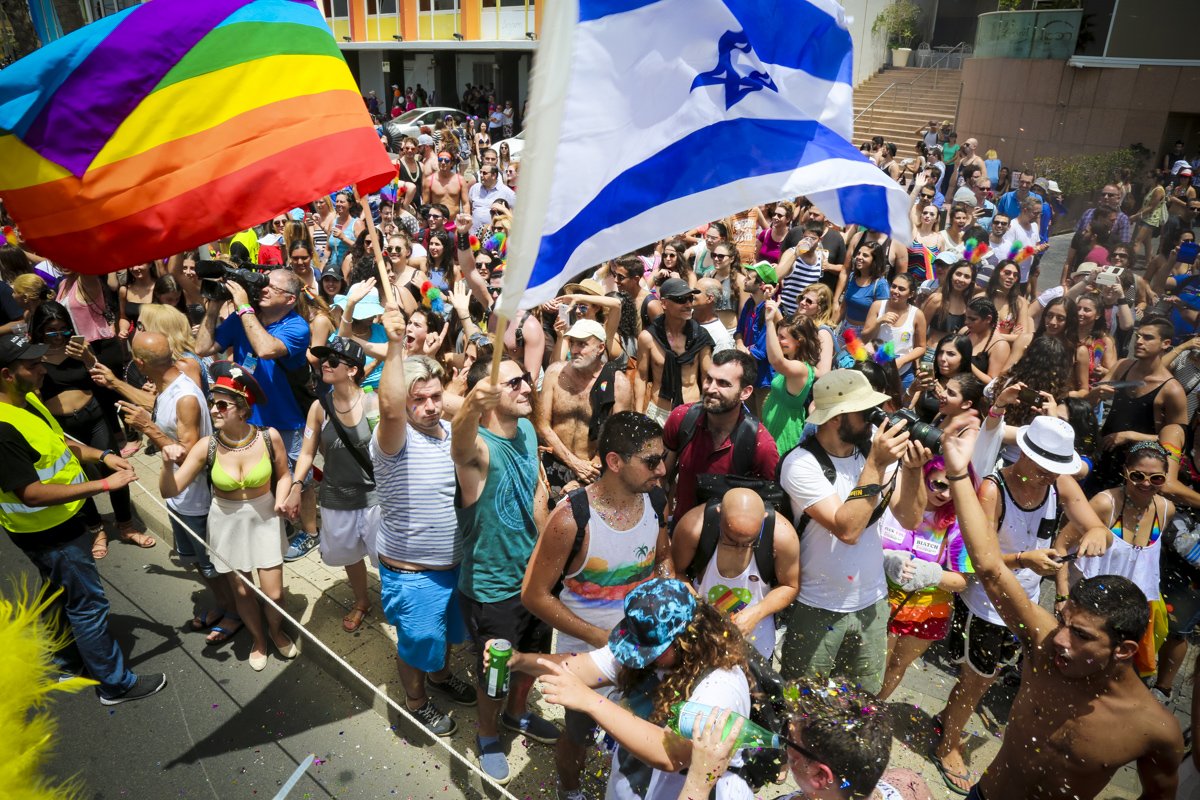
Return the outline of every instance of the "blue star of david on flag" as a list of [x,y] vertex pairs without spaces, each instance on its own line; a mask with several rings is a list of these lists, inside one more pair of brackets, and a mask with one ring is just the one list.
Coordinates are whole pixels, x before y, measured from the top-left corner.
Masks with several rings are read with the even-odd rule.
[[753,52],[749,40],[744,31],[726,31],[721,37],[718,44],[718,59],[717,66],[706,72],[698,74],[692,84],[691,90],[710,85],[724,85],[726,110],[730,108],[751,92],[767,89],[778,91],[777,87],[767,72],[754,70],[744,76],[737,73],[734,58],[734,51],[749,54]]

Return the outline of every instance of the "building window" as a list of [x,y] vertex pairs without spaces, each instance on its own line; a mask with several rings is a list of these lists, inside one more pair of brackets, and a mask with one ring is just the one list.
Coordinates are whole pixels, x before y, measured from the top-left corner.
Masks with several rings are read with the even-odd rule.
[[397,8],[396,0],[379,0],[379,10],[381,14],[392,15],[396,14]]
[[457,11],[458,0],[433,0],[433,11]]
[[332,17],[337,18],[344,18],[349,16],[348,11],[348,0],[332,0]]
[[[527,0],[499,0],[500,7],[525,7],[527,4]],[[528,5],[532,6],[533,2],[528,2]]]
[[377,0],[366,0],[366,10],[368,15],[374,15],[378,13],[378,7]]
[[431,11],[431,6],[432,0],[419,0],[418,5],[418,11],[424,13]]

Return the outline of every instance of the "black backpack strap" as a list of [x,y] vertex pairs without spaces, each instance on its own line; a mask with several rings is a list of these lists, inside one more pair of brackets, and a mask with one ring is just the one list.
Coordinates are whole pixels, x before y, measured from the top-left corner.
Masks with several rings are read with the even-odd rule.
[[[819,443],[814,434],[797,446],[804,449],[813,455],[821,468],[823,475],[832,486],[836,484],[836,470],[829,455]],[[802,536],[810,518],[807,513],[804,513],[793,523],[798,535]],[[778,462],[782,465],[783,459]]]
[[685,413],[684,417],[681,421],[679,431],[679,446],[676,452],[677,456],[681,458],[684,451],[694,436],[698,426],[700,418],[703,413],[703,407],[701,403],[697,402],[692,404]]
[[330,394],[319,396],[318,401],[321,405],[327,419],[333,426],[336,434],[345,448],[374,483],[375,477],[372,463],[359,447],[355,446],[350,440],[348,431],[338,417],[336,411],[333,407]]
[[648,493],[652,507],[658,519],[659,527],[661,528],[667,525],[666,507],[668,500],[666,493],[661,487],[655,486]]
[[575,537],[570,552],[564,564],[564,574],[582,548],[586,532],[590,519],[590,505],[585,486],[568,492],[568,498],[576,527]]
[[761,578],[767,586],[773,588],[776,584],[776,579],[774,549],[774,535],[776,520],[776,510],[768,504],[766,508],[767,513],[755,552],[755,560]]
[[686,573],[689,580],[695,582],[699,580],[715,553],[719,537],[720,516],[717,508],[720,502],[719,498],[712,498],[705,506],[701,531],[691,563],[687,567]]
[[751,414],[748,408],[743,407],[743,413],[731,436],[733,451],[731,474],[744,476],[749,475],[754,463],[754,458],[757,448],[757,436],[759,425],[759,420]]

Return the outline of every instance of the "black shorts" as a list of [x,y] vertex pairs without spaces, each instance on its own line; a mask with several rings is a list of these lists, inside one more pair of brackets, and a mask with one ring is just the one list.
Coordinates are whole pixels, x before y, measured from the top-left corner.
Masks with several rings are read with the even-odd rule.
[[1014,663],[1020,652],[1020,644],[1017,638],[1007,627],[991,623],[971,613],[967,614],[965,626],[964,658],[970,668],[983,677],[995,677],[1001,666]]
[[483,654],[487,640],[505,639],[511,642],[515,650],[524,653],[550,653],[552,629],[526,609],[521,602],[519,594],[496,603],[482,603],[460,593],[459,598],[462,615],[468,634],[476,650],[476,677],[482,687],[484,681]]

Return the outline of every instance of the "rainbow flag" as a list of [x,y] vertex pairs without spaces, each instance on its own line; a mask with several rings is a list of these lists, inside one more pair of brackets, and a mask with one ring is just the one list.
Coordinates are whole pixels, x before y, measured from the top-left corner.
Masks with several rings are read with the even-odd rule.
[[80,29],[0,71],[0,194],[32,250],[71,270],[99,274],[170,255],[242,230],[330,191],[355,183],[365,193],[377,190],[396,175],[379,140],[354,81],[323,18],[312,0],[152,0]]

